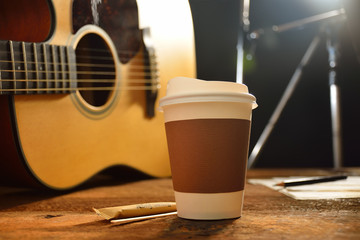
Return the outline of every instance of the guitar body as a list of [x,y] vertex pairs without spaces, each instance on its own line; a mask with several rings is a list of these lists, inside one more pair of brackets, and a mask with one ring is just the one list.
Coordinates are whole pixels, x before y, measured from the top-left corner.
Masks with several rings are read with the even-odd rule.
[[[165,133],[162,114],[157,111],[158,101],[165,94],[167,81],[176,76],[195,77],[195,57],[193,31],[190,9],[186,0],[169,1],[165,0],[150,0],[127,1],[137,8],[138,19],[137,26],[128,23],[130,31],[118,35],[127,38],[122,42],[113,35],[111,27],[105,31],[101,24],[89,24],[83,15],[75,32],[74,29],[74,20],[77,16],[72,16],[74,4],[73,0],[52,0],[48,5],[51,22],[46,43],[53,45],[69,46],[76,50],[82,46],[85,36],[94,36],[106,45],[114,63],[114,80],[112,84],[113,90],[108,91],[106,99],[95,104],[86,100],[86,93],[80,90],[67,94],[22,94],[6,96],[0,96],[1,121],[0,125],[1,136],[1,168],[6,171],[2,175],[7,178],[11,176],[18,180],[22,180],[31,185],[42,185],[52,189],[60,190],[73,188],[108,167],[119,165],[125,165],[156,177],[170,176],[170,171]],[[147,116],[146,109],[147,102],[144,85],[132,80],[147,71],[144,61],[144,51],[148,48],[155,51],[159,86],[154,106],[155,116]],[[144,29],[150,30],[149,43],[142,34],[136,45],[131,42],[131,33],[134,29],[140,31]],[[126,57],[118,53],[128,47],[134,52]],[[23,36],[15,36],[17,41],[45,41],[40,39],[19,39]],[[96,11],[92,10],[92,17],[96,18]],[[126,29],[127,23],[118,23]],[[38,1],[18,1],[32,3]],[[124,6],[123,15],[127,13]],[[81,27],[81,21],[86,25]],[[135,32],[133,36],[140,36]]]

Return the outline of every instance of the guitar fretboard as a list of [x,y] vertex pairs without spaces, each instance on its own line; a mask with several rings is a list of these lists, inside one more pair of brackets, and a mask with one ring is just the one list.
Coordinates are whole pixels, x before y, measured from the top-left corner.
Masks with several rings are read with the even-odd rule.
[[0,94],[53,94],[70,93],[75,91],[77,86],[76,79],[76,63],[75,52],[71,47],[52,45],[41,43],[34,43],[10,41],[0,41]]

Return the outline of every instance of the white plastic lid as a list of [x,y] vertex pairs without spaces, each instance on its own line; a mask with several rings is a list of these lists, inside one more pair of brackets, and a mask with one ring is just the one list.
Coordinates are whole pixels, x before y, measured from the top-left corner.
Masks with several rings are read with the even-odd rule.
[[256,99],[253,95],[248,93],[248,89],[246,85],[238,83],[222,81],[208,81],[190,78],[182,77],[177,77],[172,79],[168,82],[166,96],[160,99],[160,108],[167,105],[183,103],[196,102],[243,102],[252,104],[252,109],[257,108]]

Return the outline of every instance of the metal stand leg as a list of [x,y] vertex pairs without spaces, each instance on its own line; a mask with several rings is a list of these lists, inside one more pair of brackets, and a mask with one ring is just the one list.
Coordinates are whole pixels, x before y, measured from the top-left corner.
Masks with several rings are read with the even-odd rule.
[[332,126],[333,158],[334,168],[336,169],[341,168],[343,164],[342,155],[342,150],[341,117],[340,113],[339,94],[339,90],[337,85],[335,84],[330,84],[330,94],[331,110]]
[[[339,91],[336,80],[337,41],[338,31],[341,25],[327,25],[327,47],[329,55],[329,63],[330,69],[329,74],[330,96],[331,110],[333,145],[334,168],[340,168],[342,165],[342,148],[340,112],[339,95]],[[317,35],[311,43],[291,79],[281,99],[259,139],[249,157],[248,164],[248,168],[251,168],[255,163],[261,151],[279,118],[287,102],[291,96],[302,74],[302,70],[308,63],[319,43],[319,38]],[[326,20],[336,20],[345,21],[345,9],[340,9],[302,19],[285,24],[276,26],[273,26],[273,31],[278,33],[290,30],[311,23]],[[250,35],[251,39],[257,39],[264,33],[263,29],[253,31]]]
[[263,147],[272,131],[280,116],[286,104],[291,96],[299,81],[303,71],[303,68],[307,65],[316,49],[320,41],[320,39],[317,35],[312,41],[309,46],[301,61],[293,75],[280,101],[272,115],[270,119],[254,148],[249,157],[248,164],[248,168],[251,168],[255,163]]
[[329,75],[330,97],[331,118],[332,122],[332,133],[333,155],[333,165],[335,169],[341,168],[343,163],[342,156],[342,143],[341,118],[339,89],[337,85],[336,71],[337,63],[337,51],[338,53],[336,37],[329,27],[328,32],[327,47],[329,58],[329,68],[330,66]]

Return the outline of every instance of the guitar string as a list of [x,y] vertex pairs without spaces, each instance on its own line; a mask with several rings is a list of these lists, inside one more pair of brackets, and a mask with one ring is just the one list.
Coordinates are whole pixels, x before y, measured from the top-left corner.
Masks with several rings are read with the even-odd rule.
[[[130,73],[127,82],[130,83],[148,83],[158,85],[159,83],[153,79],[145,79],[150,77],[153,78],[158,76],[151,71],[158,70],[151,65],[136,65],[136,63],[144,64],[147,60],[134,58],[133,59],[130,66]],[[49,62],[46,66],[52,66],[53,70],[27,70],[23,69],[13,70],[2,70],[3,72],[20,73],[26,74],[31,73],[39,75],[40,74],[44,75],[52,74],[55,76],[56,74],[64,76],[64,74],[70,74],[73,72],[63,70],[64,64],[59,62],[60,63]],[[42,82],[58,84],[71,84],[71,79],[59,79],[0,79],[0,82],[30,82],[37,83]],[[107,79],[76,79],[75,82],[86,83],[114,83],[115,80]],[[115,64],[107,64],[79,63],[75,63],[76,66],[85,67],[98,67],[113,68]],[[45,62],[29,61],[14,61],[0,60],[0,63],[12,63],[25,65],[25,64],[39,65],[45,65]],[[98,75],[115,75],[114,72],[94,71],[77,71],[76,73],[78,76],[83,74]],[[49,89],[39,88],[39,90],[33,88],[24,90],[24,89],[15,88],[13,89],[2,89],[2,91],[48,91]],[[149,86],[138,86],[129,90],[145,90],[149,88]],[[82,56],[80,54],[80,58],[93,59],[99,60],[99,56],[93,57],[92,55]],[[107,50],[99,49],[81,49],[81,50],[101,52],[108,52]],[[95,88],[82,88],[82,90],[103,90],[100,86]],[[128,51],[122,51],[118,54],[133,54],[136,52]],[[65,67],[69,68],[74,64],[65,64]],[[40,58],[44,58],[44,54],[39,53]],[[140,77],[144,77],[144,79],[134,79],[134,77]],[[106,60],[114,60],[110,57],[104,58]],[[59,91],[59,89],[50,89],[50,91]],[[105,89],[108,90],[112,90],[115,88],[113,87]],[[28,55],[35,57],[33,53]],[[21,52],[16,51],[16,53],[24,54]],[[154,55],[149,58],[155,59]],[[3,53],[9,53],[5,51],[0,51]],[[140,56],[145,53],[140,52]],[[69,87],[65,89],[69,92]],[[126,61],[131,59],[129,57]],[[78,86],[76,89],[80,90]]]
[[[89,56],[81,56],[83,57],[78,57],[78,58],[90,60],[100,60],[113,61],[113,58],[109,57]],[[131,62],[140,63],[149,62],[146,60],[142,59],[138,59],[134,57],[132,58],[128,57],[130,58],[124,59],[127,62],[131,60]],[[14,61],[8,60],[4,60],[4,59],[0,61],[3,62],[7,62],[11,63]],[[156,60],[156,56],[152,56],[148,58],[152,60]],[[27,61],[27,63],[35,64],[37,62],[35,61]],[[55,64],[51,61],[53,60],[51,58],[47,63],[50,64]],[[24,63],[24,61],[23,60],[19,60],[16,62]],[[0,53],[10,54],[10,52],[1,52],[0,50]],[[46,63],[45,62],[36,61],[38,62],[37,63],[42,64]],[[40,55],[42,59],[43,57],[44,59],[43,55]],[[33,54],[29,55],[32,56],[33,56]],[[58,63],[61,64],[61,62]],[[104,64],[105,66],[107,65],[105,64]],[[110,63],[109,65],[111,65]]]
[[[78,86],[74,87],[70,85],[76,81],[70,79],[66,81],[59,81],[61,80],[53,81],[41,80],[39,83],[36,79],[31,81],[33,84],[36,83],[50,84],[54,86],[49,88],[49,85],[43,86],[44,87],[38,85],[33,87],[28,88],[24,88],[24,86],[19,86],[20,88],[15,87],[11,88],[0,88],[0,93],[5,92],[41,92],[48,91],[52,92],[57,91],[66,91],[66,92],[79,90],[77,91],[133,91],[156,90],[162,87],[158,81],[153,81],[149,80],[145,82],[143,79],[139,79],[130,83],[120,84],[116,85],[112,84],[110,87],[108,84],[115,83],[115,80],[106,79],[102,79],[102,82],[91,80],[87,80],[79,79],[75,82],[84,83],[102,83],[108,86],[83,86],[85,87]],[[19,81],[24,82],[29,82],[25,79],[20,80],[9,80],[9,82],[15,82],[15,83]],[[148,83],[151,85],[136,85],[139,84],[144,84]],[[64,87],[64,85],[68,85],[68,87]],[[60,84],[63,87],[59,87]],[[0,81],[3,82],[3,80]]]
[[[41,68],[40,70],[28,69],[29,70],[21,69],[7,69],[1,70],[2,72],[19,73],[68,73],[72,73],[72,71],[67,71],[59,68],[64,66],[61,64],[50,63],[46,65],[51,66],[52,66],[52,70],[45,70]],[[129,66],[129,72],[134,73],[141,73],[145,75],[145,76],[149,75],[153,75],[152,74],[147,72],[148,71],[154,71],[158,70],[156,68],[151,66],[133,65]],[[76,71],[76,73],[80,74],[109,75],[114,75],[114,71]],[[103,67],[102,64],[85,64],[81,63],[81,64],[77,63],[76,66],[87,67]],[[14,63],[26,64],[24,62],[24,61],[14,61]],[[9,61],[4,61],[0,60],[0,63],[6,62],[7,63],[13,62]],[[65,67],[68,68],[72,66],[73,65],[66,64]],[[114,65],[109,66],[109,68],[114,68]],[[29,63],[35,65],[36,63],[32,62],[34,63]],[[46,64],[44,63],[37,63],[40,64]],[[56,69],[53,68],[56,67]]]
[[[77,50],[81,50],[96,52],[101,52],[105,53],[104,52],[108,53],[111,52],[107,49],[101,48],[96,48],[80,47],[82,48],[77,48]],[[117,51],[117,53],[122,54],[132,54],[141,53],[141,48],[139,51],[123,50]],[[64,47],[68,47],[66,46],[55,45],[53,46]],[[48,45],[51,46],[53,45]]]
[[[83,67],[96,67],[113,68],[115,64],[108,64],[100,63],[102,64],[86,63],[80,63],[78,62],[74,64],[65,64],[65,66],[74,66],[72,65]],[[142,60],[133,61],[131,63],[131,68],[135,68],[142,69],[142,68],[149,69],[154,69],[154,67],[153,66],[143,65],[141,64],[145,62]],[[29,65],[36,65],[36,64],[40,65],[44,65],[45,63],[49,65],[56,66],[62,66],[63,64],[64,63],[40,62],[27,61],[25,62]],[[0,63],[13,63],[20,64],[24,65],[25,63],[24,61],[20,61],[0,60]],[[154,62],[154,66],[155,65],[158,63]]]
[[[156,56],[150,55],[148,60],[134,58],[136,57],[129,58],[123,60],[128,61],[132,59],[131,64],[131,69],[138,68],[143,68],[144,70],[156,70],[156,68],[154,69],[154,66],[152,66],[147,62],[152,61],[153,65],[157,65]],[[43,65],[47,64],[48,66],[52,66],[53,68],[58,67],[62,67],[64,63],[60,62],[55,63],[52,61],[48,62],[30,61],[17,60],[17,61],[4,60],[0,60],[0,63],[12,63],[26,65],[24,64],[37,65]],[[114,67],[114,64],[108,64],[100,63],[102,64],[86,63],[82,63],[76,62],[74,65],[84,67],[107,67],[111,68]],[[76,57],[89,60],[93,59],[98,60],[102,59],[103,60],[107,60],[111,61],[114,59],[111,57],[102,57],[89,55],[83,56],[84,55],[79,55]],[[101,52],[99,51],[107,52],[107,50],[97,49],[92,49],[84,48],[80,50],[85,49],[89,51],[94,51]],[[125,53],[130,54],[134,54],[138,52],[126,51],[119,51],[118,54],[122,54]],[[23,55],[23,53],[15,50],[14,54],[18,54]],[[44,57],[44,53],[39,53],[40,59]],[[8,54],[11,52],[5,51],[0,51],[2,53]],[[30,53],[28,56],[35,57],[35,54]],[[66,64],[65,62],[65,66],[73,66],[73,64]],[[140,57],[145,53],[139,53]],[[35,71],[37,70],[32,70]]]
[[[90,48],[82,47],[75,50],[77,50],[85,52],[111,53],[108,49],[98,48]],[[121,54],[135,55],[138,54],[147,54],[145,55],[150,56],[152,55],[146,52],[140,50],[142,50],[141,48],[139,51],[123,50],[116,51],[116,53]],[[58,51],[60,48],[64,48],[64,49],[68,48],[68,46],[52,45],[45,45],[51,47],[53,46],[58,48]],[[44,56],[42,47],[40,50],[39,48],[39,55]],[[23,53],[23,51],[16,51],[14,48],[14,53],[19,53],[21,56]],[[4,53],[6,54],[11,52],[9,51],[8,51],[0,50],[0,53]],[[34,55],[36,54],[29,52],[31,53],[26,55]],[[78,56],[82,57],[85,55],[78,55]],[[31,47],[31,52],[33,49],[33,47]],[[50,51],[52,49],[45,49]],[[21,43],[23,42],[19,42],[17,43]],[[2,42],[4,41],[2,40],[1,40]]]
[[[126,62],[132,59],[138,60],[138,62],[142,62],[140,63],[147,62],[143,59],[138,59],[134,56],[138,55],[141,57],[145,55],[150,59],[157,59],[155,58],[157,57],[152,54],[144,54],[143,52],[139,52],[127,51],[121,50],[123,51],[117,51],[118,55],[125,54],[129,54],[134,55],[125,59],[122,59],[126,61]],[[77,58],[84,59],[108,60],[112,61],[113,59],[112,57],[104,56],[93,56],[90,54],[83,55],[79,54],[77,55],[75,54]],[[83,50],[85,49],[89,52],[93,51],[100,52],[100,51],[104,52],[109,53],[109,51],[100,49],[91,49],[83,48],[79,50]],[[14,51],[13,53],[18,55],[19,56],[23,56],[23,52],[19,51]],[[44,55],[41,51],[38,55],[38,58],[43,59],[44,59]],[[12,52],[10,51],[1,51],[0,49],[0,53],[5,54],[9,54]],[[35,54],[31,53],[26,56],[35,57]],[[11,62],[13,61],[7,60],[1,60],[0,62]],[[35,64],[36,62],[37,61],[33,62],[29,62],[27,63]],[[43,62],[39,62],[37,63],[44,64],[44,62]],[[17,61],[23,63],[25,62],[23,61]],[[49,62],[49,64],[53,64],[55,63]],[[60,54],[57,56],[60,57]]]
[[25,89],[24,88],[18,89],[0,89],[0,93],[3,92],[46,92],[53,92],[66,91],[64,92],[73,91],[111,91],[115,90],[126,91],[137,91],[142,90],[140,91],[149,90],[157,90],[161,87],[157,86],[119,86],[115,87],[75,87],[77,88],[69,87],[70,88],[62,87],[51,88]]
[[[0,81],[0,91],[2,91],[6,89],[1,87],[5,83],[10,83],[12,84],[17,83],[22,84],[27,83],[36,84],[38,85],[39,83],[46,84],[62,84],[62,85],[66,84],[79,83],[100,84],[109,84],[113,83],[113,84],[117,81],[114,79],[59,79],[53,80],[41,79],[37,80],[31,79],[1,79]],[[125,83],[129,86],[138,86],[138,84],[145,84],[156,85],[160,84],[158,80],[156,79],[132,79],[130,80],[126,80]],[[41,87],[35,85],[33,89],[30,85],[29,90],[36,89],[41,89]]]
[[[55,83],[70,83],[74,82],[79,83],[77,82],[86,83],[113,83],[117,80],[113,79],[56,79],[52,80],[46,79],[0,79],[0,82],[10,82],[15,83],[19,82],[20,83],[25,82],[29,82],[34,83],[39,82],[44,83],[42,82]],[[140,79],[131,79],[131,83],[153,83],[156,82],[152,79],[142,79],[138,78]],[[126,80],[127,83],[130,81]]]
[[[30,70],[1,70],[1,72],[16,73],[24,73],[22,74],[29,73],[49,74],[67,74],[76,73],[76,75],[102,75],[100,76],[106,75],[111,76],[115,76],[115,74],[114,72],[94,71],[75,71],[77,72],[70,71],[56,70],[51,71],[47,71],[41,70],[42,71]],[[140,71],[132,71],[134,72],[130,72],[129,77],[134,77],[139,76],[148,77],[156,75],[153,73],[144,72]]]
[[[21,74],[26,75],[32,74],[32,76],[37,75],[45,76],[50,75],[70,75],[75,74],[78,76],[85,75],[102,76],[107,76],[111,77],[117,75],[113,72],[95,71],[65,71],[61,70],[53,71],[46,71],[24,70],[2,70],[0,71],[4,73],[17,74]],[[145,80],[149,78],[156,78],[157,76],[157,72],[153,72],[133,71],[125,71],[129,73],[127,73],[127,78],[131,80],[131,79],[136,78],[144,78]],[[1,80],[7,80],[3,78],[4,79],[0,79]],[[36,79],[32,79],[32,80],[36,80],[37,78]]]
[[[16,87],[10,88],[0,88],[0,92],[3,91],[41,91],[47,87],[48,87],[48,84],[55,85],[52,89],[56,90],[58,88],[57,85],[69,85],[69,87],[63,88],[59,90],[65,90],[69,91],[76,90],[80,90],[81,87],[72,88],[70,87],[72,83],[81,83],[100,84],[104,85],[105,84],[115,84],[116,80],[114,79],[58,79],[54,80],[40,79],[1,79],[0,82],[2,85],[6,82],[14,84],[19,83],[30,83],[37,86],[27,86],[26,90],[20,88],[24,86],[24,85]],[[152,88],[159,88],[160,84],[158,80],[154,79],[131,79],[131,81],[126,79],[125,84],[127,85],[122,85],[118,87],[114,87],[114,85],[107,87],[107,90],[119,90],[121,87],[124,91],[125,89],[132,90],[148,90]],[[103,86],[93,86],[81,90],[88,91],[99,90],[103,90]],[[40,86],[40,83],[44,85],[46,86]],[[151,84],[149,85],[142,85],[144,84]]]
[[[13,63],[25,65],[25,64],[32,65],[36,65],[36,64],[40,65],[44,65],[46,64],[52,66],[60,66],[64,65],[67,66],[71,66],[92,67],[98,67],[111,68],[116,64],[93,63],[89,63],[77,62],[73,64],[59,62],[55,63],[51,62],[29,61],[18,60],[14,61],[6,60],[0,60],[0,63]],[[131,67],[135,67],[140,68],[140,67],[150,69],[154,68],[154,67],[150,65],[147,61],[140,59],[134,59],[130,62]],[[153,65],[157,65],[157,64],[156,60],[153,60],[152,63]],[[92,59],[98,60],[100,59],[94,57]],[[92,58],[87,58],[90,59]],[[111,59],[106,59],[109,60]]]
[[[15,73],[27,74],[50,75],[48,74],[57,75],[70,75],[73,73],[78,76],[85,75],[115,76],[115,72],[93,71],[78,71],[74,72],[70,71],[65,71],[60,69],[56,71],[54,70],[51,71],[47,70],[1,70],[2,72],[6,72],[14,74]],[[153,80],[147,78],[157,78],[157,74],[153,72],[147,72],[137,70],[131,71],[133,67],[131,65],[129,73],[127,76],[127,82],[134,82],[139,83],[141,79],[143,83],[152,82]],[[16,81],[14,82],[29,81],[51,81],[49,82],[58,81],[66,81],[69,79],[61,79],[61,76],[60,79],[22,79],[24,80],[18,79],[3,79],[5,78],[0,79],[0,82],[9,82]],[[96,82],[101,83],[105,81],[103,80],[88,79],[88,80],[84,79],[80,80],[80,79],[74,81],[91,82]]]

